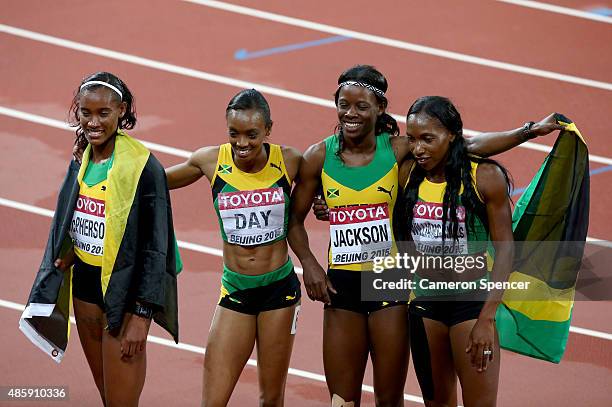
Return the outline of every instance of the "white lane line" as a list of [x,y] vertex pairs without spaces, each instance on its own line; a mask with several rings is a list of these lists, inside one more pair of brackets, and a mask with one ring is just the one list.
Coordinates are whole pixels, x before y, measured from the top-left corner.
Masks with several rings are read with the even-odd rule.
[[26,30],[2,24],[0,24],[0,32],[32,40],[62,47],[107,58],[121,61],[162,71],[230,86],[242,89],[247,88],[255,88],[264,93],[316,105],[327,107],[335,107],[333,101],[256,83],[236,79],[167,63],[85,44]]
[[[406,42],[306,21],[246,8],[213,1],[204,1],[205,5],[237,12],[229,9],[239,8],[242,14],[252,14],[256,12],[268,16],[277,16],[273,18],[266,18],[286,23],[285,19],[296,22],[301,21],[313,27],[306,27],[319,31],[341,35],[369,42],[436,56],[493,68],[591,87],[606,90],[612,90],[612,83],[600,81],[533,68],[434,48]],[[160,70],[211,81],[241,88],[254,87],[251,82],[226,77],[197,70],[107,49],[6,25],[0,23],[0,32],[62,47]],[[329,106],[329,100],[258,84],[257,88],[264,92],[323,106]],[[217,7],[220,3],[224,7]],[[290,24],[300,26],[304,24]]]
[[591,244],[603,247],[612,248],[612,242],[604,240],[594,238],[590,237],[587,237],[586,241]]
[[[152,335],[148,335],[147,342],[156,344],[201,355],[205,354],[206,349],[207,348],[182,342],[177,344],[172,340]],[[327,383],[324,375],[290,367],[287,373],[290,375],[323,383]],[[9,309],[21,312],[25,309],[25,305],[6,300],[0,299],[0,307]],[[404,400],[415,402],[423,404],[424,402],[422,398],[418,396],[404,393]],[[362,391],[370,393],[374,393],[374,386],[362,384]],[[248,359],[247,365],[255,367],[257,366],[257,359]],[[69,318],[72,324],[76,324],[73,316]]]
[[[67,123],[57,120],[21,111],[1,106],[0,107],[0,114],[10,117],[30,122],[64,130],[72,131],[73,129]],[[189,151],[141,140],[141,142],[151,150],[181,157],[188,157],[192,154]],[[24,204],[14,201],[8,201],[0,198],[0,202],[11,202],[4,205],[32,213],[36,213],[51,217],[53,216],[53,211]],[[179,241],[179,246],[185,249],[222,257],[222,250],[183,241]],[[551,147],[531,142],[525,142],[520,147],[526,148],[544,152],[551,152]],[[599,246],[612,248],[612,242],[595,238],[587,237],[587,242]],[[590,161],[610,165],[612,165],[612,159],[594,155],[589,156]],[[479,133],[477,131],[464,131],[464,133],[472,132],[468,135],[474,135]],[[302,269],[296,266],[295,269],[298,274],[302,274]]]
[[6,199],[0,197],[0,206],[6,207],[19,210],[25,212],[52,218],[54,215],[54,211],[23,203],[16,201]]
[[[70,127],[68,123],[58,120],[21,111],[2,106],[0,106],[0,114],[6,116],[54,128],[74,132],[74,128]],[[189,151],[142,140],[140,140],[147,148],[153,151],[165,153],[167,154],[185,158],[189,158],[193,154]]]
[[[22,111],[2,106],[0,106],[0,115],[6,116],[59,129],[73,131],[74,129],[70,127],[67,123],[54,119]],[[181,157],[189,157],[192,153],[189,151],[146,141],[140,140],[146,146],[153,151],[163,152],[164,153]],[[532,142],[525,142],[518,146],[518,147],[547,153],[551,151],[552,147],[545,145]],[[589,161],[608,165],[612,165],[612,159],[607,157],[590,154]],[[467,136],[472,136],[482,133],[478,131],[468,129],[464,129],[463,133]],[[405,123],[405,117],[393,114],[390,114],[399,122]]]
[[[47,209],[0,197],[0,206],[6,207],[34,214],[52,218],[54,215],[54,211]],[[181,240],[177,240],[178,247],[183,249],[211,255],[219,257],[223,257],[223,250],[215,248]],[[303,272],[302,268],[297,266],[293,266],[297,274],[302,274]]]
[[[527,141],[517,146],[520,147],[545,153],[552,151],[552,147],[547,145]],[[589,161],[592,162],[604,164],[608,165],[612,165],[612,158],[610,158],[593,154],[589,154]],[[480,132],[476,132],[468,134],[464,129],[464,134],[471,136],[482,133]]]
[[[206,349],[203,347],[181,342],[177,344],[174,341],[152,335],[148,335],[147,341],[153,343],[172,348],[199,354],[204,356]],[[595,337],[601,339],[612,341],[612,334],[573,326],[570,326],[570,332],[587,336]],[[288,373],[291,375],[324,383],[326,382],[324,375],[290,367]],[[25,309],[25,305],[6,300],[0,299],[0,307],[9,309],[21,312]],[[422,398],[418,396],[404,393],[404,400],[420,403],[424,403]],[[373,386],[363,384],[362,391],[373,393],[374,391]],[[249,359],[246,365],[257,366],[257,361],[254,359]],[[74,317],[70,317],[71,324],[75,324]]]
[[[3,206],[31,213],[48,217],[53,217],[54,211],[0,197],[0,206]],[[221,250],[184,241],[178,241],[178,246],[181,248],[215,256],[222,257],[223,254]],[[570,327],[570,331],[573,332],[585,335],[598,337],[604,339],[612,340],[612,334],[603,333],[598,331],[575,327]],[[589,237],[587,237],[587,242],[607,247],[612,247],[611,242]],[[303,270],[299,267],[295,267],[297,273],[302,274]]]
[[612,90],[612,83],[594,80],[535,68],[489,59],[408,42],[375,35],[369,34],[311,21],[287,16],[214,0],[183,0],[187,2],[235,13],[293,26],[330,34],[343,36],[376,44],[415,52],[482,66],[523,74],[606,90]]
[[571,326],[570,328],[570,332],[598,338],[608,340],[612,340],[612,334],[593,330],[584,328],[574,327],[576,326]]
[[[552,147],[545,145],[532,142],[525,142],[518,146],[518,147],[549,153],[552,149]],[[612,165],[612,159],[610,158],[593,154],[589,154],[589,161],[592,162],[599,163],[607,165]],[[464,134],[470,136],[473,134],[467,134],[464,130]]]
[[524,7],[536,9],[551,12],[585,19],[612,24],[612,18],[588,12],[575,9],[542,2],[527,0],[497,0],[497,1]]
[[[239,88],[255,88],[265,93],[297,101],[324,107],[335,108],[334,101],[261,84],[236,79],[140,57],[84,44],[51,36],[0,24],[0,32],[18,36],[29,39],[101,56],[180,75]],[[70,128],[66,123],[43,117],[19,111],[5,107],[0,107],[0,113],[5,115],[59,128]],[[188,157],[190,153],[184,150],[153,143],[149,143],[150,149],[157,148],[153,151],[162,151],[183,157]],[[520,147],[549,153],[551,147],[532,142],[525,142]],[[612,166],[612,159],[595,155],[590,155],[590,161],[596,162]],[[400,123],[405,123],[405,116],[391,113],[389,114]],[[464,128],[464,135],[473,136],[481,132]]]

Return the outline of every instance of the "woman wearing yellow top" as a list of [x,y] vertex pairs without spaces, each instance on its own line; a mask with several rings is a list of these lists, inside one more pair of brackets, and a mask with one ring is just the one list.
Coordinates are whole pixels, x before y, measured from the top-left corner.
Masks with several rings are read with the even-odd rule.
[[272,127],[269,106],[263,95],[252,88],[240,92],[231,99],[226,110],[229,143],[199,149],[184,163],[167,169],[168,184],[171,189],[187,186],[205,176],[211,184],[214,203],[223,242],[223,255],[224,267],[221,284],[221,294],[210,329],[204,365],[203,392],[203,406],[225,406],[256,343],[260,392],[260,406],[283,406],[285,385],[295,333],[301,293],[300,284],[289,258],[286,238],[291,186],[297,174],[302,155],[296,149],[267,143]]
[[70,292],[72,291],[75,318],[81,344],[104,405],[109,406],[136,406],[145,382],[146,368],[146,342],[151,320],[155,320],[178,340],[177,296],[174,242],[170,202],[163,167],[145,147],[124,132],[135,125],[136,119],[132,94],[123,81],[108,72],[99,72],[84,79],[76,91],[72,108],[76,128],[76,149],[84,149],[82,164],[72,161],[60,193],[47,247],[25,311],[20,322],[20,328],[33,342],[57,361],[61,360],[68,341]]
[[[305,153],[292,199],[293,206],[290,220],[289,241],[303,267],[306,292],[311,299],[324,302],[323,357],[327,383],[333,406],[359,406],[363,377],[368,357],[372,358],[376,405],[381,406],[401,406],[409,356],[407,306],[405,301],[361,301],[360,273],[372,271],[372,257],[386,256],[394,251],[393,214],[397,198],[401,193],[398,166],[413,164],[412,147],[407,137],[399,137],[398,123],[386,112],[388,83],[385,77],[371,65],[356,65],[339,75],[335,94],[338,122],[335,134],[309,148]],[[327,274],[309,248],[304,221],[314,197],[322,184],[326,208],[317,207],[330,222],[330,245]],[[505,151],[527,140],[523,128],[512,131],[479,135],[466,140],[466,147],[472,154],[491,155]],[[531,128],[531,135],[544,135],[561,126],[541,122]]]
[[[464,137],[462,119],[455,107],[446,97],[428,96],[417,99],[407,114],[407,136],[416,165],[406,165],[407,177],[404,190],[404,208],[399,227],[415,246],[415,256],[444,259],[444,265],[418,269],[414,275],[413,299],[410,304],[410,338],[415,368],[426,406],[456,405],[456,376],[460,380],[464,405],[469,406],[495,406],[500,365],[499,344],[495,324],[496,311],[501,299],[502,290],[488,292],[480,288],[483,282],[490,280],[501,282],[506,280],[511,270],[513,251],[512,217],[510,205],[508,174],[504,168],[494,161],[468,155]],[[490,273],[489,243],[493,244],[495,261]]]

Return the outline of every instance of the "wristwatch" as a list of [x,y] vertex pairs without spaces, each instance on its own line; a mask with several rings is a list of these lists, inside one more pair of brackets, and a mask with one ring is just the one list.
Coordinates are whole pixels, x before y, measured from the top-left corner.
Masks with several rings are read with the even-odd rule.
[[534,138],[537,136],[531,132],[531,129],[535,122],[531,121],[528,122],[526,122],[523,126],[523,131],[522,129],[523,136],[525,140],[529,140]]
[[153,309],[151,309],[151,308],[138,303],[135,303],[132,309],[132,313],[135,315],[142,317],[142,318],[151,319],[153,315]]

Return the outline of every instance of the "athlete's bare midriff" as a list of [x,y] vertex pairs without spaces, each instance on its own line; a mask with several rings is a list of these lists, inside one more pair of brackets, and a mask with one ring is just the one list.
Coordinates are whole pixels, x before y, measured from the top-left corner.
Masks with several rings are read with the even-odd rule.
[[223,256],[225,264],[229,269],[240,274],[251,275],[261,275],[275,270],[286,264],[288,257],[288,248],[286,239],[283,239],[271,244],[248,247],[230,244],[224,241],[223,250]]

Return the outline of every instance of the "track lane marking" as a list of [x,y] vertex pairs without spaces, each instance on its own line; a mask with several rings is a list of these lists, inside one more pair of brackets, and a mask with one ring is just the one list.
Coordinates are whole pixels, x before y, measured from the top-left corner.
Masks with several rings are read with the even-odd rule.
[[235,60],[245,60],[263,57],[290,52],[296,51],[319,46],[350,40],[351,38],[340,36],[335,36],[316,40],[303,42],[268,48],[254,51],[250,51],[243,48],[236,51],[234,55]]
[[[148,335],[148,342],[154,343],[173,348],[201,354],[205,354],[205,348],[199,346],[182,343],[176,344],[170,340],[150,335]],[[150,142],[142,141],[146,146],[152,150],[182,157],[189,157],[191,152]],[[576,332],[585,335],[593,336],[608,340],[612,340],[612,335],[605,333],[587,329],[575,327],[570,327],[570,332]],[[290,368],[289,374],[319,381],[325,382],[325,377],[322,375]],[[182,242],[187,245],[192,245],[196,248],[189,248],[187,249],[218,256],[222,256],[222,250],[210,248],[187,242]],[[10,302],[0,299],[0,306],[21,311],[24,309],[24,305]],[[257,366],[257,361],[253,359],[249,359],[247,364],[251,366]],[[366,391],[373,392],[372,386],[363,385],[362,390]],[[550,151],[550,147],[543,145],[544,149],[534,148],[539,151]],[[48,212],[49,216],[53,217],[53,211],[42,208],[37,209]],[[412,400],[421,403],[424,401],[415,395],[416,399]],[[66,130],[74,130],[66,125],[58,128],[63,128]],[[405,400],[411,400],[408,395],[404,395]],[[202,247],[212,251],[198,250]],[[70,321],[74,324],[74,319],[72,316]],[[30,206],[26,204],[19,204],[25,206]],[[599,239],[591,239],[595,241],[599,241]],[[56,121],[53,119],[47,119],[51,121]],[[506,0],[497,0],[501,2]],[[528,143],[532,145],[537,143]],[[505,1],[510,3],[512,1]]]
[[[54,211],[44,208],[0,197],[0,206],[2,206],[18,210],[29,213],[43,216],[51,218],[54,216]],[[219,257],[223,257],[223,251],[220,249],[185,241],[179,240],[177,238],[177,243],[179,248]],[[293,266],[297,274],[303,274],[303,271],[301,267]]]
[[[74,131],[68,124],[62,121],[18,110],[4,106],[0,106],[0,114],[9,117],[29,122],[63,130]],[[140,140],[146,147],[153,151],[156,151],[180,157],[188,158],[193,152],[156,143]],[[528,141],[521,144],[517,147],[548,153],[552,150],[552,147],[546,145]],[[612,165],[612,158],[591,154],[589,154],[589,161],[602,164]],[[463,133],[467,136],[472,136],[482,134],[479,131],[464,129]],[[405,123],[405,117],[397,115],[391,114],[398,122]]]
[[[605,82],[508,63],[438,49],[358,32],[315,23],[310,23],[318,26],[330,28],[316,30],[328,33],[408,50],[488,67],[549,79],[605,90],[612,91],[612,83]],[[82,43],[3,24],[0,24],[0,31],[7,34],[113,59],[192,77],[243,88],[253,87],[251,82],[226,77],[155,60]],[[264,92],[324,106],[330,106],[328,100],[305,95],[268,86],[257,84],[258,88]],[[293,18],[276,15],[291,20],[298,20]],[[241,6],[231,6],[242,8]],[[270,13],[260,12],[266,14]]]
[[[599,167],[601,168],[594,169],[589,171],[591,177],[598,174],[607,172],[612,171],[612,164],[611,166]],[[513,197],[521,194],[527,190],[529,186],[529,185],[523,187],[517,188],[512,191],[512,195]]]
[[243,6],[212,0],[182,0],[186,2],[270,21],[340,36],[348,37],[367,42],[419,53],[497,69],[569,83],[612,91],[612,83],[604,82],[556,72],[499,61],[432,47],[365,33],[302,19],[296,18]]
[[[30,122],[64,130],[72,131],[73,129],[67,123],[57,120],[1,106],[0,107],[0,114],[10,117]],[[139,140],[146,146],[153,151],[157,151],[182,157],[189,157],[191,152],[155,143]],[[0,206],[3,201],[11,203],[4,206],[7,206],[22,210],[47,216],[43,211],[49,211],[51,218],[53,215],[53,211],[21,203],[0,198]],[[204,253],[222,256],[222,250],[187,242],[181,242],[185,245],[185,249],[197,251]],[[526,142],[518,146],[544,152],[551,152],[551,147],[530,142]],[[604,247],[612,248],[612,242],[587,236],[586,241],[592,244]],[[594,155],[589,155],[589,161],[612,165],[612,159]],[[302,269],[296,266],[295,269],[298,274],[302,274]],[[36,212],[38,209],[40,213]]]
[[[52,218],[54,215],[54,211],[20,202],[0,197],[0,206],[2,206],[34,214]],[[180,248],[214,256],[221,257],[224,255],[222,250],[202,245],[185,241],[177,240],[177,243]],[[586,241],[591,244],[608,248],[612,248],[612,242],[600,239],[589,237],[587,237]],[[299,267],[295,266],[296,273],[303,274],[303,269]]]
[[581,18],[605,23],[612,24],[612,18],[588,12],[575,9],[537,1],[525,0],[498,0],[496,1],[515,5],[545,11]]
[[[176,343],[172,340],[152,335],[148,335],[147,342],[154,343],[160,345],[201,355],[205,354],[206,348],[199,346],[182,342]],[[325,375],[289,367],[287,374],[319,382],[326,383]],[[612,334],[573,326],[570,326],[570,332],[612,341]],[[7,300],[0,299],[0,307],[9,309],[21,312],[25,309],[25,305]],[[424,404],[422,397],[404,393],[404,400]],[[362,391],[370,393],[374,393],[374,386],[362,384]],[[247,365],[257,367],[257,359],[248,359]],[[76,324],[74,317],[71,315],[70,320],[71,324]]]
[[[201,355],[205,354],[206,348],[199,346],[182,342],[176,343],[172,340],[152,335],[148,335],[147,342],[156,344]],[[319,382],[326,383],[325,375],[289,367],[288,374],[294,376]],[[25,309],[25,305],[7,300],[0,299],[0,307],[21,312]],[[404,393],[404,400],[423,404],[424,402],[422,398],[418,396]],[[374,393],[374,386],[362,384],[362,391],[370,393]],[[246,364],[250,366],[257,367],[257,359],[248,359]],[[74,326],[76,323],[72,315],[69,320]]]
[[[0,115],[2,115],[29,122],[63,130],[74,132],[75,129],[65,122],[58,120],[6,107],[0,105]],[[139,140],[147,148],[153,151],[160,152],[179,157],[188,158],[191,156],[192,152],[185,150],[143,140]]]
[[210,73],[142,57],[94,46],[10,26],[0,23],[0,32],[15,36],[69,49],[150,68],[179,75],[243,89],[248,88],[255,88],[264,93],[324,107],[335,107],[333,101],[256,83]]
[[[334,101],[257,83],[245,81],[171,64],[93,46],[59,38],[2,24],[0,24],[0,32],[28,39],[96,55],[158,70],[229,86],[236,87],[240,89],[255,88],[264,93],[319,106],[335,109]],[[545,152],[550,152],[552,147],[533,142],[523,142],[519,147]],[[594,155],[590,155],[590,160],[604,164],[612,165],[612,159]],[[406,123],[405,116],[388,112],[394,119],[401,123]],[[481,132],[464,128],[462,133],[467,136],[473,136],[481,133]],[[18,112],[13,109],[3,107],[0,112],[7,112],[1,114],[10,115],[11,111]],[[19,112],[21,116],[25,117],[26,112]],[[47,121],[53,119],[43,118]]]

